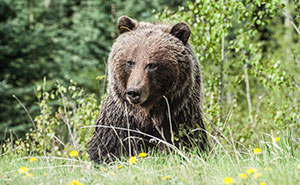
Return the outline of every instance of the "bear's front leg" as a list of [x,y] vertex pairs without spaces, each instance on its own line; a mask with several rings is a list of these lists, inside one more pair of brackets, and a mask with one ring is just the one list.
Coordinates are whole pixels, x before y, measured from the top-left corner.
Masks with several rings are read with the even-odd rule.
[[118,158],[123,154],[127,154],[128,146],[127,135],[126,127],[124,127],[126,119],[123,119],[123,114],[120,109],[117,111],[116,106],[112,106],[113,102],[108,97],[106,101],[105,101],[98,119],[96,127],[91,140],[88,145],[88,152],[90,156],[91,160],[95,161],[96,163],[100,163],[106,161],[113,161]]

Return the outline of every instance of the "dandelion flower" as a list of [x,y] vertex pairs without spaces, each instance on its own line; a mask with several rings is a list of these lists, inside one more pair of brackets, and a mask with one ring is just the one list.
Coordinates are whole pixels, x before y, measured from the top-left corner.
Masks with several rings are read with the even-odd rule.
[[165,176],[161,177],[161,180],[165,181],[166,180],[170,179],[172,177],[168,176]]
[[260,185],[268,185],[264,182],[261,182]]
[[69,156],[72,157],[78,157],[78,152],[74,150],[70,152]]
[[33,162],[37,160],[38,159],[34,157],[30,159],[30,162]]
[[262,152],[263,151],[259,148],[254,148],[253,151],[254,154],[261,154]]
[[130,164],[134,164],[136,161],[136,157],[130,157],[129,162]]
[[76,180],[74,180],[68,185],[83,185],[83,184]]
[[263,169],[266,171],[269,172],[273,170],[271,167],[267,167]]
[[18,172],[21,174],[27,173],[28,172],[28,168],[26,167],[23,167],[19,168]]
[[300,162],[297,167],[299,170],[300,168]]
[[229,177],[227,177],[223,179],[224,184],[229,185],[234,183],[233,178]]
[[246,179],[247,177],[248,176],[244,173],[240,173],[238,176],[243,179]]
[[102,168],[99,169],[102,170],[100,171],[107,172],[107,169],[102,167]]
[[114,176],[116,174],[113,172],[108,173],[112,176]]
[[252,174],[258,170],[255,168],[250,168],[245,171],[247,174]]
[[124,166],[122,165],[118,165],[117,168],[120,169]]
[[148,156],[147,155],[147,154],[143,152],[138,155],[139,158],[144,157]]
[[278,137],[274,137],[275,142],[279,142],[280,140],[280,138]]
[[34,176],[32,173],[25,173],[27,174],[23,177],[26,178],[30,178]]
[[255,177],[256,179],[262,176],[262,173],[255,173],[254,175],[254,179]]

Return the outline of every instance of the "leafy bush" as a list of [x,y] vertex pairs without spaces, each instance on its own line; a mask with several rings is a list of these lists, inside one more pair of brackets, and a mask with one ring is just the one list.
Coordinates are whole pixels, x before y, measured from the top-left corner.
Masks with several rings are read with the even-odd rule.
[[[245,144],[250,144],[262,133],[278,132],[283,129],[290,128],[299,135],[300,111],[300,87],[299,69],[300,33],[291,24],[299,25],[299,11],[300,3],[296,1],[292,2],[276,0],[268,1],[209,1],[201,1],[188,2],[186,7],[181,7],[176,13],[167,9],[162,13],[157,15],[159,19],[170,22],[187,21],[192,29],[192,35],[190,40],[203,67],[205,92],[204,110],[207,124],[210,132],[215,133],[221,133],[227,136],[233,136],[236,140]],[[233,133],[228,132],[232,129]]]
[[79,88],[75,82],[71,80],[70,84],[67,88],[57,83],[56,89],[49,92],[45,90],[45,85],[36,87],[36,92],[39,100],[40,114],[34,118],[34,128],[30,129],[30,132],[26,134],[26,139],[20,139],[15,142],[8,140],[4,146],[6,151],[10,151],[14,146],[16,154],[25,155],[47,155],[49,154],[59,156],[66,156],[71,150],[82,151],[81,156],[83,158],[87,158],[86,145],[90,139],[93,129],[87,128],[82,128],[83,126],[94,125],[100,109],[94,94],[86,94],[82,88]]

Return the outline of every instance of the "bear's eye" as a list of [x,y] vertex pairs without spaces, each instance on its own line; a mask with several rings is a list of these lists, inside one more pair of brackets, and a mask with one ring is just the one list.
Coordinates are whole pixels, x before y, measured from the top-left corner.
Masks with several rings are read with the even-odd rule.
[[135,63],[131,61],[127,61],[126,65],[129,67],[133,67],[135,64]]
[[146,67],[147,69],[153,71],[157,69],[158,65],[154,63],[149,63]]

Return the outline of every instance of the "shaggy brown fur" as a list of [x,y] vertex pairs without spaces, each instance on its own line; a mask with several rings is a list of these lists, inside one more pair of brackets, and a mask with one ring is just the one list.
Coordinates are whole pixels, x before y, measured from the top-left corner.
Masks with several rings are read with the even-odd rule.
[[[146,133],[165,140],[171,144],[171,134],[166,100],[163,96],[167,98],[170,106],[171,118],[173,132],[177,138],[176,145],[183,142],[185,146],[191,147],[190,136],[197,143],[197,147],[204,149],[207,144],[207,138],[201,115],[202,111],[201,107],[202,97],[202,86],[200,66],[188,42],[189,37],[191,32],[189,27],[184,21],[173,26],[165,24],[154,24],[142,22],[138,22],[126,16],[119,17],[118,26],[120,35],[112,47],[108,62],[109,66],[109,78],[108,93],[97,122],[98,127],[95,129],[93,137],[89,144],[88,151],[91,159],[98,163],[104,160],[118,158],[122,155],[129,155],[129,148],[136,152],[147,149],[156,145],[148,141],[152,138],[132,132],[131,131],[129,140],[127,130],[113,129],[112,127],[117,127],[128,128]],[[189,134],[179,134],[182,127],[190,129],[201,128],[197,131]]]

